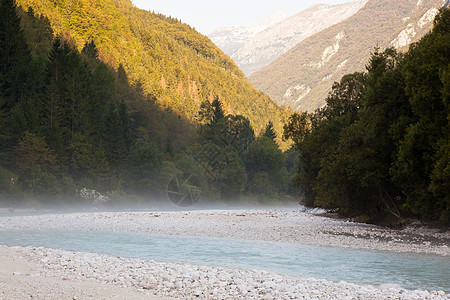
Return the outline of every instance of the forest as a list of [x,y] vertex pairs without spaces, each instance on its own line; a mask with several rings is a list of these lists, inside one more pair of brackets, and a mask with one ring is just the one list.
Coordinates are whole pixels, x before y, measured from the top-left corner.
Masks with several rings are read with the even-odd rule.
[[[278,106],[268,96],[257,90],[250,84],[236,64],[206,37],[200,34],[193,28],[177,19],[137,8],[128,0],[81,0],[75,1],[53,0],[16,0],[23,12],[31,11],[36,17],[45,19],[54,36],[70,36],[74,47],[80,52],[86,43],[93,41],[97,47],[100,60],[116,70],[121,64],[127,74],[130,85],[139,84],[145,94],[150,94],[159,105],[184,116],[195,123],[200,104],[205,100],[213,101],[218,96],[227,114],[239,114],[247,117],[255,131],[260,133],[271,119],[278,134],[278,143],[282,144],[282,125],[287,119],[291,112]],[[51,45],[44,43],[39,37],[43,31],[36,32],[36,28],[26,20],[28,14],[21,13],[27,41],[33,44],[32,51],[46,56]]]
[[142,83],[131,79],[126,67],[120,63],[116,67],[108,62],[92,38],[79,47],[70,32],[55,34],[48,18],[29,9],[25,11],[11,0],[0,0],[0,201],[9,206],[71,204],[91,204],[93,200],[85,191],[101,193],[113,204],[149,203],[166,198],[169,181],[177,174],[194,174],[203,199],[232,203],[238,201],[269,202],[300,193],[301,203],[308,207],[319,207],[359,221],[393,224],[411,217],[436,222],[448,227],[450,216],[449,139],[450,45],[449,41],[450,11],[444,8],[436,18],[434,29],[405,53],[375,48],[365,72],[346,75],[334,85],[326,100],[327,105],[313,113],[294,113],[285,124],[283,139],[292,143],[292,148],[283,152],[275,124],[268,118],[260,130],[256,131],[248,115],[230,114],[226,107],[228,99],[218,94],[203,95],[195,112],[188,116],[162,104],[157,95],[144,88]]
[[365,72],[345,75],[340,81],[335,83],[326,100],[327,106],[312,113],[295,113],[284,127],[284,137],[290,140],[300,154],[297,173],[294,179],[296,185],[300,187],[303,205],[314,207],[320,207],[363,222],[394,224],[409,218],[414,218],[436,222],[447,227],[450,223],[450,125],[450,10],[443,8],[436,18],[433,30],[416,43],[411,45],[406,54],[398,53],[393,49],[380,50],[375,48]]
[[11,0],[1,0],[0,18],[0,202],[10,206],[33,206],[92,204],[94,195],[100,195],[110,203],[119,205],[148,204],[157,201],[167,201],[165,193],[169,181],[178,173],[193,173],[196,177],[204,200],[229,202],[241,200],[270,201],[274,195],[294,193],[289,179],[295,172],[295,150],[283,152],[278,145],[273,123],[269,121],[257,136],[248,118],[238,114],[228,114],[219,96],[203,99],[195,117],[196,122],[166,106],[161,106],[154,94],[145,92],[140,82],[133,82],[122,64],[115,68],[102,60],[100,52],[94,40],[87,41],[79,51],[71,34],[55,35],[47,18],[34,12],[32,8],[25,11]]

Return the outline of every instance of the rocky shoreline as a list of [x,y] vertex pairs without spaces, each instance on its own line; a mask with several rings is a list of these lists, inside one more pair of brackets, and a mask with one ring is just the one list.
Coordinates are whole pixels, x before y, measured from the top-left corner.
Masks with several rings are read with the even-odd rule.
[[367,286],[361,286],[345,282],[335,282],[311,278],[305,279],[300,279],[268,272],[260,271],[200,266],[178,263],[166,263],[108,256],[97,254],[29,247],[14,247],[18,254],[28,260],[43,265],[43,270],[38,276],[59,276],[63,281],[76,282],[88,281],[97,284],[111,284],[150,296],[183,299],[387,299],[449,299],[443,291],[405,290],[397,285]]
[[[419,227],[409,227],[402,230],[391,230],[380,227],[327,218],[293,209],[253,210],[243,209],[239,210],[210,210],[163,212],[158,211],[136,212],[111,212],[56,214],[46,214],[30,216],[6,216],[0,218],[0,230],[99,230],[139,232],[168,235],[271,241],[340,247],[434,254],[445,256],[450,256],[449,243],[450,233]],[[134,293],[130,300],[138,296],[151,297],[218,299],[383,299],[389,298],[402,299],[449,299],[448,295],[441,291],[406,290],[397,285],[367,286],[316,279],[295,278],[270,272],[199,266],[184,264],[132,259],[96,254],[31,247],[10,247],[0,246],[0,251],[7,249],[16,257],[40,267],[39,276],[58,278],[67,283],[107,284]],[[79,294],[76,299],[89,299],[87,295]],[[5,299],[11,298],[6,293]],[[113,298],[106,295],[104,299]]]
[[91,231],[96,230],[137,232],[166,235],[201,237],[212,237],[251,240],[272,241],[313,245],[400,252],[409,252],[450,256],[450,233],[418,226],[412,226],[399,230],[394,230],[382,227],[328,218],[294,209],[255,210],[244,209],[240,210],[208,210],[163,212],[159,211],[139,212],[106,212],[90,213],[46,214],[30,216],[10,216],[0,218],[0,230],[78,230]]

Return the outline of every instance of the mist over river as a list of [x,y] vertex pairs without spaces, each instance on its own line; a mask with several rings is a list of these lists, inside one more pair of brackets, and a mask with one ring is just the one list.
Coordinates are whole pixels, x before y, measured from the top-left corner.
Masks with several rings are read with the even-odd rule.
[[[51,272],[79,280],[86,277],[108,282],[117,281],[123,285],[151,291],[155,295],[175,297],[193,296],[220,298],[259,298],[262,294],[272,298],[284,295],[314,295],[318,293],[326,298],[342,298],[346,295],[365,295],[364,298],[398,296],[408,299],[428,297],[440,299],[449,292],[450,264],[448,244],[449,238],[448,234],[420,227],[411,227],[400,230],[390,230],[380,227],[327,218],[295,209],[245,209],[227,210],[95,212],[56,214],[23,215],[5,214],[0,219],[0,243],[9,246],[20,246],[18,251],[23,252],[28,259],[40,263]],[[151,274],[151,284],[134,278],[146,278]],[[150,270],[142,273],[142,264]]]

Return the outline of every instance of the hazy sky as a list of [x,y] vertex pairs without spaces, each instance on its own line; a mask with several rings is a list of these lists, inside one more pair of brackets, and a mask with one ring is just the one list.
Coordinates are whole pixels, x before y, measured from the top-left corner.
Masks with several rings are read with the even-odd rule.
[[260,0],[258,1],[252,0],[152,0],[131,0],[137,7],[177,18],[194,27],[203,34],[207,34],[219,27],[239,26],[244,25],[250,26],[259,24],[267,18],[277,12],[283,12],[290,16],[315,3],[336,4],[353,1],[351,0]]

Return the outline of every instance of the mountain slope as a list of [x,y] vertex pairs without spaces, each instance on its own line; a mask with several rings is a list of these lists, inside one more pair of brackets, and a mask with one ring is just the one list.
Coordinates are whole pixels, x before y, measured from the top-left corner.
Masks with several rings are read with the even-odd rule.
[[99,49],[100,59],[116,69],[122,63],[133,84],[140,84],[144,92],[150,94],[161,106],[170,108],[186,116],[191,120],[195,120],[201,102],[218,96],[223,103],[227,113],[240,114],[247,116],[257,131],[261,130],[271,118],[281,131],[281,122],[287,113],[278,107],[270,98],[254,89],[231,59],[230,59],[206,37],[197,32],[189,26],[178,20],[135,8],[129,0],[82,0],[78,1],[26,0],[17,0],[26,12],[30,6],[35,12],[48,18],[55,35],[70,36],[80,50],[87,41],[93,40]]
[[418,0],[371,0],[353,16],[306,39],[268,66],[254,74],[249,78],[256,88],[266,92],[278,103],[291,107],[296,110],[311,111],[325,104],[325,98],[333,83],[340,80],[343,75],[359,71],[363,71],[371,53],[377,45],[382,49],[391,46],[403,49],[411,43],[416,41],[426,33],[431,27],[438,8],[444,4],[445,0],[430,0],[426,1]]
[[[249,37],[247,43],[241,43],[240,48],[236,43],[232,48],[226,43],[227,39],[222,36],[226,34],[225,28],[220,32],[215,32],[208,36],[231,57],[244,72],[245,74],[249,75],[274,61],[278,57],[293,47],[306,38],[353,15],[365,5],[368,0],[359,0],[339,5],[315,4],[300,12],[286,19],[281,20]],[[238,33],[240,28],[230,28],[228,32],[230,36],[229,41],[233,41],[232,36]]]

